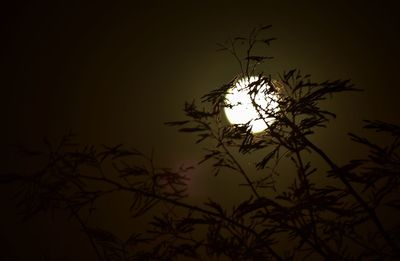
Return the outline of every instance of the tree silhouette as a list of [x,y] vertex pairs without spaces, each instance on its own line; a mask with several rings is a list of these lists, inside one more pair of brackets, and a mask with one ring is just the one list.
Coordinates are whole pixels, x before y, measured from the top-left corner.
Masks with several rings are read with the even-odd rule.
[[[187,201],[187,173],[191,167],[183,167],[177,170],[156,167],[153,158],[124,145],[98,147],[75,144],[73,135],[69,134],[56,144],[46,141],[46,151],[38,152],[20,149],[31,157],[45,157],[46,165],[30,173],[3,173],[0,180],[4,185],[15,181],[18,185],[18,199],[26,219],[40,212],[59,210],[67,212],[79,222],[88,237],[99,260],[180,260],[222,258],[237,260],[392,260],[400,258],[400,223],[387,223],[385,213],[395,217],[400,213],[400,160],[399,156],[400,126],[378,121],[366,121],[364,128],[386,135],[385,144],[350,133],[351,141],[367,149],[368,157],[349,160],[347,164],[339,165],[309,138],[320,128],[325,128],[335,114],[323,108],[320,102],[338,93],[358,90],[347,80],[315,82],[298,70],[290,70],[273,77],[260,71],[260,65],[273,57],[254,54],[256,47],[269,45],[275,38],[262,37],[270,26],[261,26],[252,30],[248,37],[237,37],[220,45],[221,50],[231,53],[238,63],[241,72],[233,80],[203,96],[199,106],[195,101],[184,105],[185,120],[165,123],[197,136],[196,142],[209,146],[199,164],[211,163],[214,175],[240,174],[248,190],[247,196],[231,209],[211,199],[201,205],[193,205]],[[109,231],[91,226],[90,215],[98,206],[99,198],[125,191],[130,201],[129,214],[135,219],[162,208],[149,222],[145,233],[134,233],[125,241]],[[227,103],[225,96],[239,79],[256,75],[258,79],[245,87],[260,117],[268,127],[263,133],[251,133],[251,124],[228,124],[223,115],[223,109],[233,105]],[[264,94],[276,94],[279,111],[260,106],[254,97],[263,85],[269,86]],[[287,186],[277,186],[281,165],[286,165],[289,179]],[[259,157],[252,170],[240,163],[249,161],[250,157]]]

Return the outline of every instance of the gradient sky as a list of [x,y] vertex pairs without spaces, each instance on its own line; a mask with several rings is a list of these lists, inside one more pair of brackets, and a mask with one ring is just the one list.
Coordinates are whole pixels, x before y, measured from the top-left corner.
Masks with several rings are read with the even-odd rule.
[[[194,138],[177,133],[174,129],[164,126],[163,122],[182,119],[183,102],[196,98],[232,79],[238,72],[238,67],[228,54],[216,52],[217,44],[231,37],[246,35],[254,26],[271,23],[270,36],[278,38],[267,53],[276,58],[266,66],[268,73],[275,74],[294,67],[312,75],[316,80],[352,79],[356,86],[365,90],[361,93],[346,94],[329,101],[328,105],[336,111],[339,117],[330,130],[320,132],[316,139],[338,161],[349,143],[342,142],[349,130],[360,130],[362,119],[380,119],[400,124],[398,104],[400,91],[397,80],[400,56],[400,18],[394,1],[267,1],[150,1],[102,4],[97,2],[92,4],[69,1],[36,1],[18,2],[1,8],[1,92],[0,115],[2,124],[0,145],[7,148],[12,144],[38,144],[43,137],[58,138],[70,129],[78,135],[78,140],[84,143],[103,144],[128,143],[146,152],[154,148],[161,162],[173,165],[197,162],[200,149],[190,145]],[[0,226],[0,236],[9,246],[10,252],[22,250],[11,236],[13,229]],[[2,156],[5,166],[13,166],[4,149]],[[14,218],[13,211],[3,217],[8,222]],[[36,234],[32,232],[24,242],[31,240]]]

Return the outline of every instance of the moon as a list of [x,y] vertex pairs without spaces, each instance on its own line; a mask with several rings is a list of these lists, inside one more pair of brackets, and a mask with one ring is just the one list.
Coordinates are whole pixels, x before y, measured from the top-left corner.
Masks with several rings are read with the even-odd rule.
[[250,76],[248,77],[244,77],[236,81],[236,84],[232,88],[228,90],[225,96],[226,105],[224,109],[225,114],[230,124],[244,124],[249,123],[252,133],[258,133],[263,131],[269,127],[267,126],[275,120],[271,115],[279,110],[277,93],[271,90],[271,86],[264,81],[260,81],[261,86],[259,85],[255,85],[249,86],[253,83],[259,80],[259,76]]

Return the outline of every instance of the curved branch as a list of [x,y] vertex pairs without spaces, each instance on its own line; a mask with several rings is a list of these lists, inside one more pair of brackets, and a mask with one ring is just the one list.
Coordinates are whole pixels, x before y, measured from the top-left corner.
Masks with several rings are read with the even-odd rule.
[[[105,182],[112,185],[116,186],[120,190],[133,192],[142,194],[144,196],[156,199],[180,207],[190,210],[195,211],[221,219],[235,226],[245,230],[252,234],[257,238],[260,237],[258,233],[252,229],[224,215],[219,214],[197,206],[192,205],[173,199],[150,192],[135,188],[131,186],[128,187],[121,184],[105,177],[100,178],[83,175],[81,173],[80,177],[90,180],[101,182]],[[278,260],[284,260],[269,246],[267,246],[268,251]]]

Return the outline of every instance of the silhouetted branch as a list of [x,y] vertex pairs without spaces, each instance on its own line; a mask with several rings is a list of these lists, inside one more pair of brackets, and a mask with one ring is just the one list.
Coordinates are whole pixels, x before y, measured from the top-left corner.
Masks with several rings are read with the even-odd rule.
[[[327,260],[367,260],[395,259],[400,257],[400,224],[385,224],[385,217],[379,216],[380,208],[389,208],[396,216],[400,210],[398,196],[400,192],[400,126],[379,121],[366,121],[365,128],[392,137],[391,143],[384,145],[352,133],[350,139],[368,150],[368,158],[352,159],[341,167],[320,147],[308,138],[336,117],[335,113],[323,108],[321,102],[339,93],[358,90],[347,80],[313,82],[309,74],[304,75],[298,70],[292,69],[274,77],[263,73],[259,66],[273,57],[255,51],[259,43],[268,46],[275,38],[262,36],[271,26],[258,26],[246,37],[235,37],[219,47],[231,54],[239,65],[240,73],[227,83],[201,97],[201,107],[194,101],[185,103],[184,110],[187,119],[165,123],[183,132],[196,135],[195,144],[207,144],[199,164],[211,163],[212,174],[217,175],[222,172],[239,173],[243,178],[248,193],[230,210],[224,204],[210,199],[202,205],[187,204],[187,173],[192,167],[183,167],[178,170],[156,167],[153,154],[147,156],[122,144],[114,146],[81,146],[73,141],[73,134],[68,134],[55,144],[44,139],[46,149],[43,153],[21,148],[23,153],[31,157],[44,156],[46,160],[45,166],[29,174],[16,172],[6,173],[0,176],[0,184],[19,183],[18,199],[25,218],[40,212],[64,210],[76,219],[87,236],[99,260],[151,260],[206,259],[223,256],[232,260],[304,260],[320,258]],[[134,232],[125,242],[108,230],[90,227],[90,217],[98,205],[99,199],[120,191],[129,196],[128,214],[135,219],[154,212],[159,213],[148,223],[149,227],[143,234]],[[223,115],[225,108],[233,108],[237,104],[229,104],[225,96],[243,78],[256,80],[243,87],[258,115],[267,128],[260,133],[253,133],[251,124],[254,119],[242,124],[228,124]],[[259,104],[256,98],[260,94],[270,98],[268,106]],[[284,164],[286,185],[280,185],[278,178]],[[329,167],[329,171],[318,170],[320,158]],[[260,159],[252,165],[242,163],[254,161],[254,155]],[[254,178],[253,172],[257,171],[263,176]],[[163,211],[159,203],[164,203],[168,210]],[[271,103],[277,104],[271,109]]]

